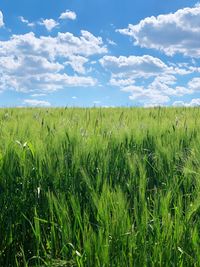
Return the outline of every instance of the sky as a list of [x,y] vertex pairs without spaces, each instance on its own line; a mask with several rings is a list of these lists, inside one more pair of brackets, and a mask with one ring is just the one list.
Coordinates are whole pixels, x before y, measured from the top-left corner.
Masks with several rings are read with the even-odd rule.
[[0,107],[17,107],[36,106],[53,107],[63,106],[86,107],[99,106],[103,107],[132,106],[152,107],[157,106],[200,106],[200,2],[189,0],[171,0],[165,1],[155,0],[40,0],[0,0]]

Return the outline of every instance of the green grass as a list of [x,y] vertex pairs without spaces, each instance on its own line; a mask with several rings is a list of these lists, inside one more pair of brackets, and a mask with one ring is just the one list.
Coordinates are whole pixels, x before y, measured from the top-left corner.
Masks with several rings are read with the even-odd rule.
[[164,108],[144,109],[136,108],[96,109],[0,109],[0,116],[0,267],[27,266],[104,267],[111,266],[115,267],[134,266],[138,267],[153,266],[200,266],[200,108]]

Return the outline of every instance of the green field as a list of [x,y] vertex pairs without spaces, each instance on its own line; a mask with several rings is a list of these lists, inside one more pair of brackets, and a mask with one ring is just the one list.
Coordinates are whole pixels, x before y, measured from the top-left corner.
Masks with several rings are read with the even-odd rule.
[[200,266],[200,108],[155,108],[151,109],[129,108],[88,109],[74,108],[61,109],[0,109],[0,116],[0,267],[27,266],[47,266],[108,267],[183,266]]

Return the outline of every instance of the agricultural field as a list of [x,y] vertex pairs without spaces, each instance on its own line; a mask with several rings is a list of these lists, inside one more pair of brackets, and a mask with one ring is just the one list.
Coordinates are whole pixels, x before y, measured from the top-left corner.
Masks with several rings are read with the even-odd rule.
[[200,108],[93,108],[89,109],[77,108],[37,108],[0,109],[0,267],[28,266],[77,267],[108,267],[183,266],[200,266]]

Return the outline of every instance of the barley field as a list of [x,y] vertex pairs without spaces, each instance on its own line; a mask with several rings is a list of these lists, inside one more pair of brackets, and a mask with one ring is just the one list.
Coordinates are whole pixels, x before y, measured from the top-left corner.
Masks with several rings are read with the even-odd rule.
[[28,266],[77,267],[106,267],[185,266],[200,266],[200,108],[93,108],[89,109],[79,108],[57,108],[53,109],[15,108],[11,109],[0,109],[0,267]]

